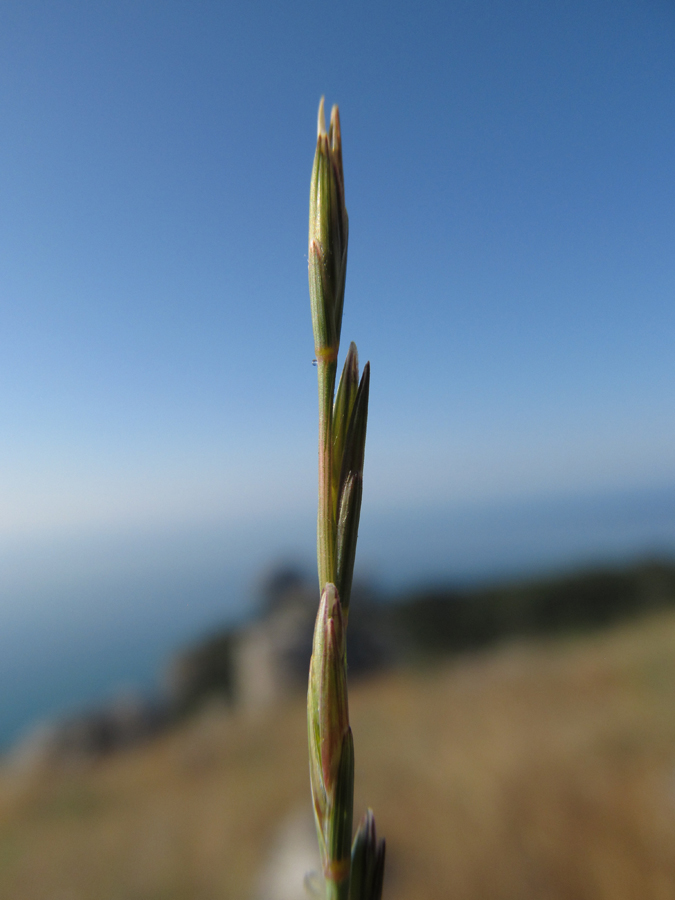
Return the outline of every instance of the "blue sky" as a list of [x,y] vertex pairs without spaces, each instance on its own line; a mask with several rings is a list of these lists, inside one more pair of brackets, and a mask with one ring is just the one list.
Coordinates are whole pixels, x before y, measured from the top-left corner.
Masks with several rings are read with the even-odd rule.
[[483,0],[411,3],[39,2],[6,0],[0,9],[0,493],[4,496],[0,535],[9,543],[127,528],[153,529],[301,513],[315,505],[316,402],[306,269],[308,190],[319,97],[341,106],[351,242],[342,339],[354,339],[373,370],[365,500],[372,510],[675,484],[675,306],[675,8],[669,2]]
[[436,2],[112,2],[3,0],[0,11],[0,683],[11,687],[0,713],[0,745],[37,718],[77,704],[97,702],[121,683],[149,684],[173,646],[249,608],[260,571],[276,559],[296,558],[311,571],[316,494],[316,385],[307,282],[308,195],[319,97],[341,104],[350,245],[343,333],[372,364],[371,405],[357,574],[392,587],[426,578],[468,578],[654,552],[675,553],[675,8],[670,0],[467,0]]

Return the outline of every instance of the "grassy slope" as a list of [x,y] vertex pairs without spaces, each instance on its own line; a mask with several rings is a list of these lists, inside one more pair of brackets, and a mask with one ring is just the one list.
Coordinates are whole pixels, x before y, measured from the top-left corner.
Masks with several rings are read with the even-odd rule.
[[[390,900],[421,898],[468,900],[665,900],[675,897],[675,614],[669,613],[590,637],[546,643],[513,645],[426,671],[394,673],[355,687],[350,698],[357,757],[357,808],[372,804],[391,852],[384,895]],[[69,773],[30,775],[5,772],[0,778],[0,898],[8,900],[246,900],[278,821],[308,798],[304,707],[302,699],[258,720],[206,713],[151,744]]]

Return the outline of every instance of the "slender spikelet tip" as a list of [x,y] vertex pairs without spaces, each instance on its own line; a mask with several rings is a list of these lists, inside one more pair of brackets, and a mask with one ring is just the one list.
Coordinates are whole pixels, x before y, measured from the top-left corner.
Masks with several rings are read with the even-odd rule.
[[326,135],[325,112],[324,113],[325,100],[323,96],[321,96],[318,112],[317,123],[317,138],[321,138],[321,137]]

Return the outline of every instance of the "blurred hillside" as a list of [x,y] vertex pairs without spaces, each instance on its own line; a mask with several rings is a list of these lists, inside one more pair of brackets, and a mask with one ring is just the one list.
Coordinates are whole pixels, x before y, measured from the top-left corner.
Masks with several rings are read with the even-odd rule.
[[[464,654],[452,660],[377,674],[354,685],[350,697],[357,758],[356,811],[372,804],[390,851],[384,894],[390,900],[413,898],[477,900],[665,900],[675,894],[675,612],[664,610],[593,634],[508,640],[497,648]],[[169,732],[144,745],[91,762],[58,769],[6,765],[0,778],[0,896],[9,900],[203,900],[263,897],[261,883],[287,822],[309,811],[303,698],[299,697],[256,712],[213,702]]]
[[[426,665],[513,639],[577,633],[675,606],[675,564],[652,559],[621,568],[589,569],[544,578],[460,588],[439,587],[410,592],[398,597],[379,593],[362,585],[355,586],[349,625],[348,658],[351,681],[399,667]],[[172,727],[213,701],[244,713],[261,712],[305,693],[317,603],[316,584],[291,565],[271,570],[261,584],[257,613],[243,623],[215,631],[172,657],[163,672],[164,691],[146,695],[124,692],[106,703],[53,719],[33,729],[12,751],[15,758],[69,766],[141,743]]]
[[[647,560],[626,567],[592,568],[540,578],[460,588],[436,587],[412,591],[393,597],[356,584],[350,611],[348,656],[351,679],[400,665],[428,663],[450,655],[480,649],[512,638],[562,634],[588,630],[652,611],[675,606],[675,565],[667,561]],[[262,591],[262,605],[257,619],[216,633],[182,653],[172,664],[168,678],[173,710],[179,713],[193,711],[212,696],[248,708],[266,706],[296,692],[305,690],[317,600],[317,586],[291,567],[282,567],[271,574]]]

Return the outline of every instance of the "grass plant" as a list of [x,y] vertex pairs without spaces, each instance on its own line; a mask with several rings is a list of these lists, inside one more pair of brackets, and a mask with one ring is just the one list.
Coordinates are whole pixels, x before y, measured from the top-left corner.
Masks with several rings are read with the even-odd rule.
[[372,810],[366,812],[351,844],[354,782],[354,750],[348,710],[346,632],[361,504],[370,374],[368,362],[359,381],[358,353],[354,342],[349,346],[337,392],[335,388],[345,288],[349,226],[345,200],[339,108],[333,106],[327,133],[322,98],[318,114],[317,143],[311,180],[308,253],[309,283],[319,391],[319,492],[317,530],[317,549],[320,601],[315,627],[308,690],[308,729],[311,789],[323,874],[316,893],[328,900],[380,900],[382,889],[385,843],[377,838]]

